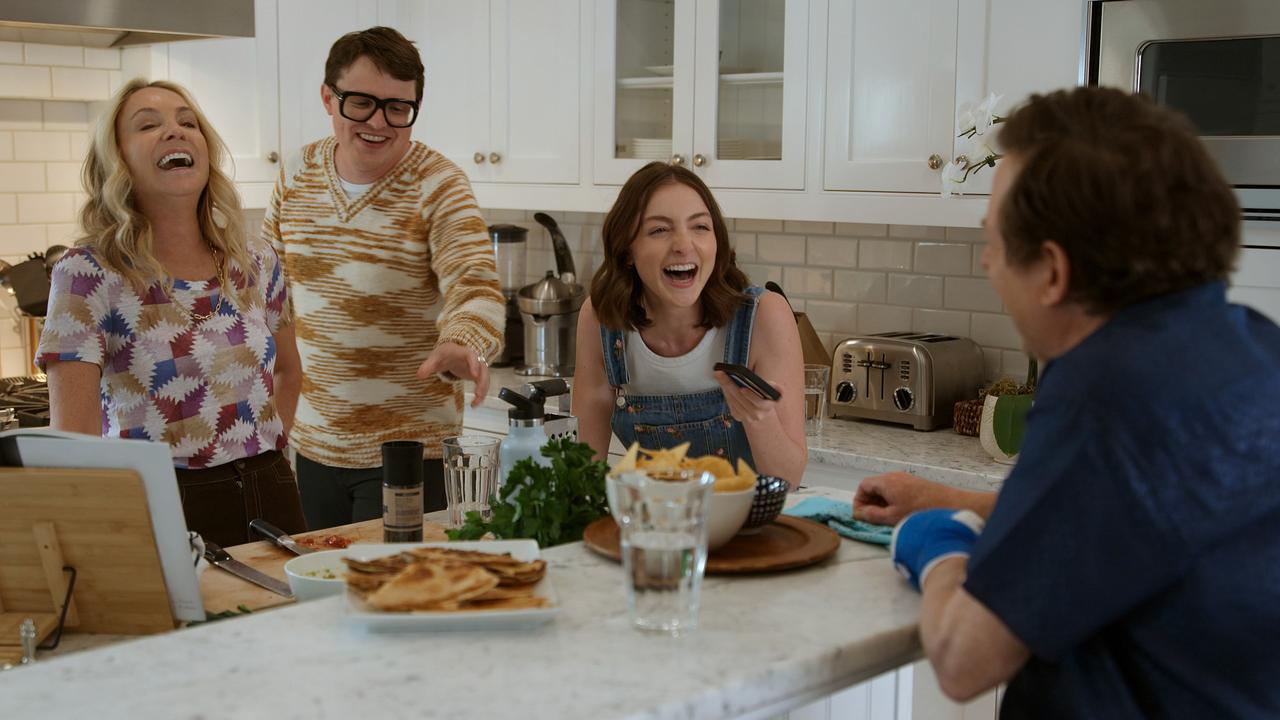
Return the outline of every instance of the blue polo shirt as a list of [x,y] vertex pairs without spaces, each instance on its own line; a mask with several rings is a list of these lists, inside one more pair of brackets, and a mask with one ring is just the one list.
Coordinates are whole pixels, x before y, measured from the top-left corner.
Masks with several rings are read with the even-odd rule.
[[998,616],[1031,650],[1032,658],[1009,683],[1000,716],[1046,718],[1280,718],[1280,328],[1253,310],[1225,302],[1225,285],[1215,283],[1128,306],[1072,350],[1047,365],[1028,419],[1023,448],[970,559],[965,589]]

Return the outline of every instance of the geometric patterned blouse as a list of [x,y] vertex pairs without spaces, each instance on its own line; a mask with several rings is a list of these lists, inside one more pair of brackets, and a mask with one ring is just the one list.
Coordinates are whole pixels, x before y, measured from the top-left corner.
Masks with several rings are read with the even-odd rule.
[[84,361],[101,367],[102,436],[167,442],[176,468],[196,469],[214,466],[287,446],[282,424],[275,408],[273,374],[277,348],[272,334],[290,321],[289,301],[281,265],[273,249],[255,241],[249,249],[255,272],[245,274],[236,263],[228,261],[227,279],[243,290],[249,282],[245,309],[236,308],[229,294],[216,315],[196,321],[216,308],[221,290],[218,280],[198,281],[175,279],[172,299],[158,281],[140,295],[122,276],[103,267],[92,248],[78,246],[66,253],[53,269],[47,316],[36,354],[36,363],[42,370],[50,360]]

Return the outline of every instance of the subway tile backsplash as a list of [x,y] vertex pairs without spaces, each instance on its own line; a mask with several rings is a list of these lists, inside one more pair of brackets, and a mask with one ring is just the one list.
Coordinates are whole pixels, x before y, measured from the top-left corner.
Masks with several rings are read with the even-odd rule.
[[[804,310],[829,351],[851,335],[906,329],[972,337],[983,349],[987,375],[991,380],[1004,374],[1021,379],[1026,373],[1026,358],[1014,326],[985,276],[981,263],[983,240],[980,229],[852,223],[729,219],[730,237],[740,265],[757,285],[771,280],[783,286],[796,310]],[[599,232],[604,215],[551,212],[570,242],[580,274],[586,278],[598,266],[602,253]],[[534,210],[483,210],[487,221],[513,223],[529,228],[528,282],[533,282],[555,266],[547,232],[532,219]]]

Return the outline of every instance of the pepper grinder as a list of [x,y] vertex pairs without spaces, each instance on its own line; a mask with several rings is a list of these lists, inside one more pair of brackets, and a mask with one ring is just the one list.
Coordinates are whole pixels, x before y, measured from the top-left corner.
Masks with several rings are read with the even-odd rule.
[[421,441],[399,440],[382,443],[384,542],[420,542],[423,538],[423,494],[424,472],[423,459],[424,449]]

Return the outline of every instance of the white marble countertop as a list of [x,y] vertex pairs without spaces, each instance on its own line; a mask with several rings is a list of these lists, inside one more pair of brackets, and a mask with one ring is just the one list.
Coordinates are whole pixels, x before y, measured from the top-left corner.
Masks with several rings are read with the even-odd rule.
[[[809,438],[809,462],[857,469],[873,473],[896,471],[907,471],[931,480],[969,489],[998,490],[1011,466],[997,463],[983,450],[977,438],[959,435],[949,428],[928,432],[915,431],[909,427],[870,421],[827,418],[820,436]],[[493,368],[490,389],[482,404],[485,409],[505,411],[509,406],[496,397],[500,387],[518,388],[523,383],[544,378],[517,376],[511,368]],[[469,400],[472,387],[468,384],[467,391]]]
[[[803,704],[920,657],[916,626],[920,599],[891,568],[884,549],[843,539],[837,556],[811,568],[751,576],[708,576],[704,584],[700,629],[686,638],[649,636],[631,629],[626,612],[620,566],[575,543],[548,549],[544,554],[562,610],[553,622],[524,631],[369,633],[344,621],[344,597],[327,598],[48,660],[0,674],[0,707],[5,718],[342,718],[452,718],[510,716],[533,718],[685,718],[766,717]],[[826,494],[847,499],[849,495],[815,489],[798,495]]]

